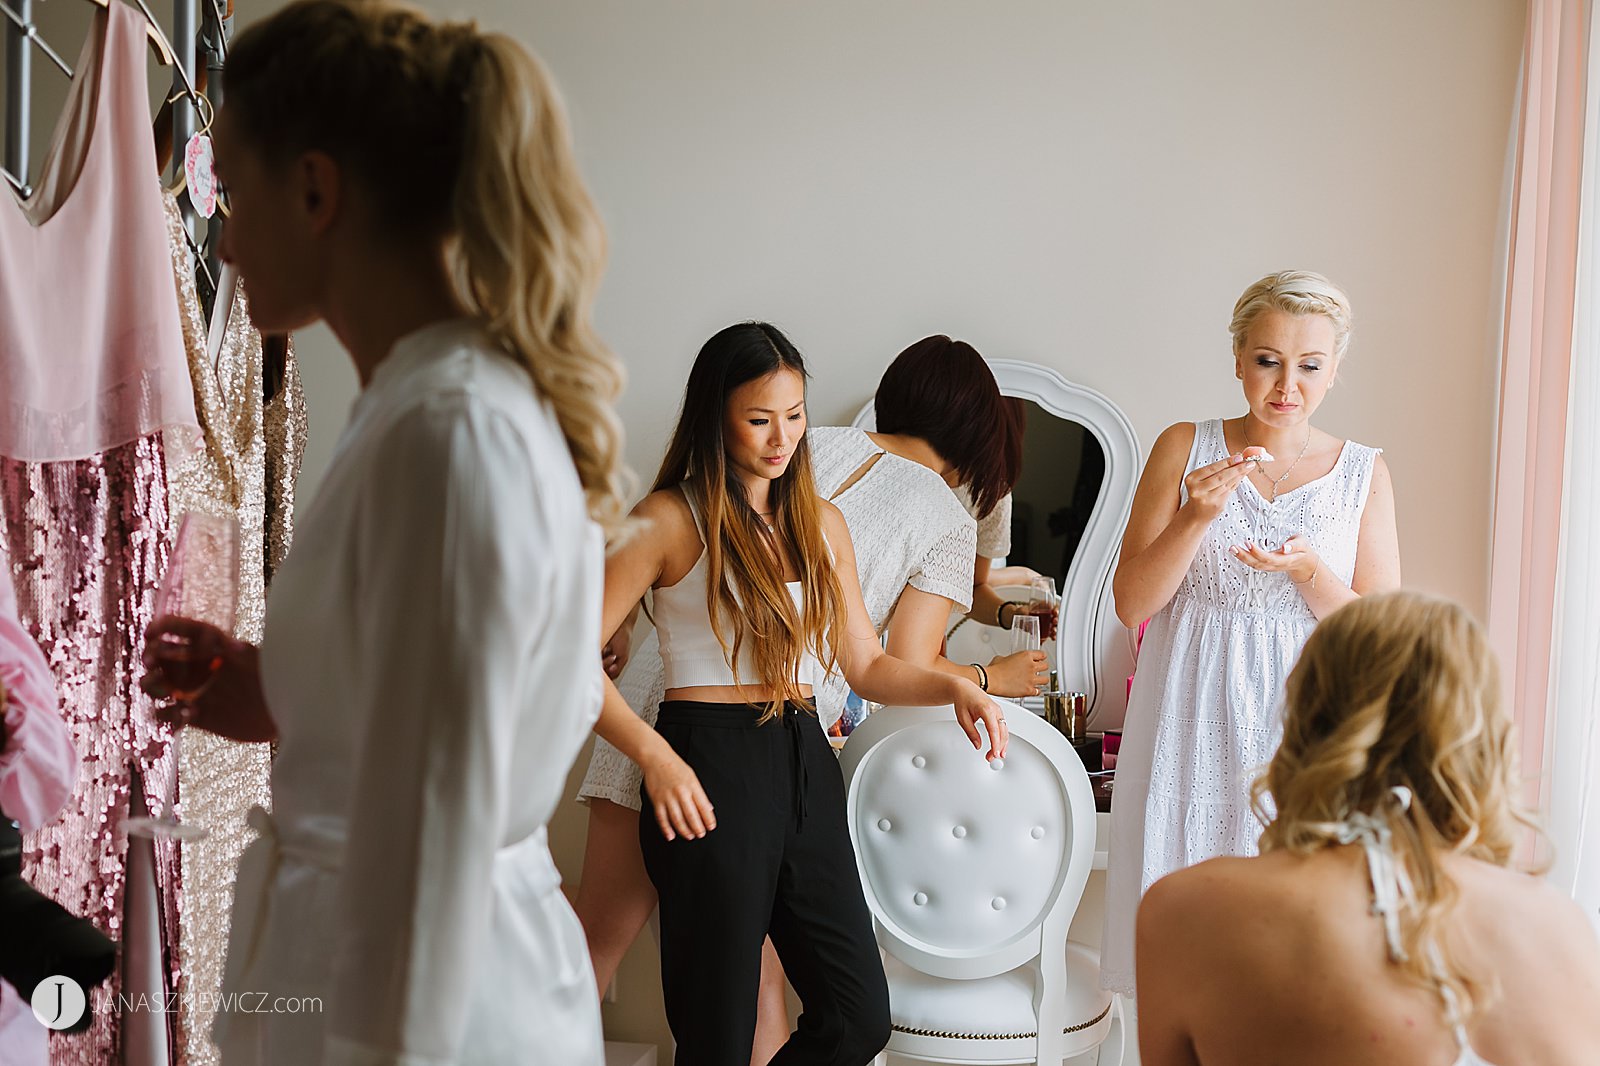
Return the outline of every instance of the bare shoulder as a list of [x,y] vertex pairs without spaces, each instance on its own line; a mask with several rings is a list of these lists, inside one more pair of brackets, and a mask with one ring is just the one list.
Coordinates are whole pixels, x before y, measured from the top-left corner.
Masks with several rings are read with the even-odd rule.
[[639,527],[620,550],[635,560],[651,559],[656,572],[667,578],[666,584],[673,583],[692,567],[703,550],[699,532],[687,500],[678,488],[669,488],[650,493],[633,508],[631,517]]
[[1206,928],[1224,929],[1229,940],[1237,939],[1237,930],[1227,928],[1233,916],[1255,927],[1270,915],[1306,917],[1332,901],[1328,888],[1331,870],[1322,870],[1326,860],[1275,852],[1253,857],[1220,857],[1177,871],[1156,882],[1145,896],[1137,919],[1142,927],[1148,910],[1150,923],[1172,922],[1190,929],[1189,935],[1204,937]]
[[1209,860],[1167,875],[1153,884],[1142,899],[1137,920],[1141,929],[1147,922],[1154,926],[1172,924],[1189,927],[1196,918],[1228,909],[1258,896],[1261,882],[1260,860],[1231,857],[1224,857]]
[[695,529],[693,514],[681,490],[674,487],[653,491],[636,504],[631,513],[633,517],[650,524],[652,531],[658,534],[671,534]]
[[1392,494],[1392,479],[1384,457],[1381,452],[1374,456],[1372,475],[1370,481],[1370,495],[1375,496]]
[[1196,425],[1192,422],[1179,422],[1169,426],[1158,435],[1150,453],[1149,465],[1154,468],[1159,461],[1162,465],[1180,464],[1186,465],[1188,457],[1193,447],[1196,434]]
[[847,523],[842,512],[833,502],[818,496],[817,501],[824,531],[830,539],[842,536],[848,538],[849,532]]
[[1487,916],[1502,918],[1507,912],[1522,915],[1517,924],[1519,937],[1539,937],[1549,949],[1589,957],[1600,973],[1600,933],[1579,905],[1568,895],[1544,877],[1467,858],[1450,859],[1450,871],[1468,898],[1474,900]]

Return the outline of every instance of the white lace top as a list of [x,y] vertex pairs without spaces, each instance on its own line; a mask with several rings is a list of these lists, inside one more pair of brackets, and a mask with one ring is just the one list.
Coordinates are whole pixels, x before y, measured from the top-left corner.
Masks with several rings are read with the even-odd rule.
[[[973,564],[977,551],[976,522],[940,476],[919,463],[883,452],[863,430],[847,427],[822,427],[809,431],[817,493],[840,508],[850,530],[864,602],[876,632],[881,636],[906,585],[953,601],[965,611],[971,604]],[[849,684],[837,673],[825,676],[815,690],[820,720],[829,725],[841,716]],[[873,456],[882,457],[855,483],[840,493],[839,488]]]
[[[1232,556],[1231,546],[1252,542],[1275,549],[1296,532],[1306,536],[1323,562],[1322,573],[1349,584],[1354,573],[1361,520],[1378,450],[1348,440],[1331,472],[1270,501],[1246,478],[1210,525],[1173,599],[1152,618],[1143,642],[1128,706],[1113,802],[1102,981],[1108,988],[1133,993],[1133,917],[1144,892],[1161,876],[1215,856],[1256,854],[1260,827],[1249,808],[1248,785],[1255,772],[1269,761],[1278,743],[1284,682],[1317,621],[1288,574],[1257,571]],[[1220,419],[1199,423],[1185,473],[1227,456]]]
[[977,523],[977,555],[989,559],[1002,559],[1011,553],[1011,521],[1013,509],[1013,498],[1008,492],[987,516],[976,518],[976,506],[968,490],[963,486],[954,490],[957,497],[968,512],[975,516]]

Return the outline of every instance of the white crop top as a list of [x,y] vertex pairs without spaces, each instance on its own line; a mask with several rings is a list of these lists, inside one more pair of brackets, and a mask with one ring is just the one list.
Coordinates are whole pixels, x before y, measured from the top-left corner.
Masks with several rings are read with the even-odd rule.
[[[665,690],[706,686],[723,686],[761,684],[748,637],[741,648],[737,683],[727,657],[711,626],[707,611],[707,580],[704,524],[694,502],[685,493],[703,548],[692,569],[674,584],[654,590],[653,622],[657,631],[664,670]],[[815,685],[821,672],[815,654],[808,650],[801,660],[796,680],[801,684]],[[801,582],[787,582],[787,588],[797,607],[803,607]]]

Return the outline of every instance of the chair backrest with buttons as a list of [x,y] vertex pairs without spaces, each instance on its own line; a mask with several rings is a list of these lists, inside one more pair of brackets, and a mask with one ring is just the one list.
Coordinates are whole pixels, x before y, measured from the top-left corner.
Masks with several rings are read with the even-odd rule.
[[973,979],[1004,973],[1039,955],[1046,927],[1063,937],[1083,893],[1093,860],[1095,810],[1089,778],[1069,742],[1049,724],[1018,705],[997,701],[1006,709],[1010,735],[1007,755],[999,765],[988,763],[960,730],[949,707],[885,707],[855,729],[840,756],[848,791],[848,821],[866,896],[883,948],[916,969],[942,978]]

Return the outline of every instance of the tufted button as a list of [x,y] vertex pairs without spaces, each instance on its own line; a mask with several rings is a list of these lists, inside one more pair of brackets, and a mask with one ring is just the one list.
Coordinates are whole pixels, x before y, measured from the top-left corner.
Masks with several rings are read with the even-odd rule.
[[963,839],[967,836],[967,831],[965,827],[957,824],[952,830],[953,836],[957,839]]
[[992,770],[998,771],[1004,768],[1004,759],[996,757],[989,760],[989,765]]
[[912,760],[912,765],[916,768],[920,769],[926,767],[926,758],[921,755],[917,755]]
[[1036,840],[1043,839],[1045,832],[1044,828],[1036,825],[1030,832],[1031,837]]
[[1008,902],[1002,897],[995,897],[992,901],[991,905],[994,910],[999,911],[1004,910]]
[[884,818],[877,821],[877,826],[880,831],[888,832],[891,828],[891,823],[888,819]]
[[914,894],[913,899],[914,904],[920,907],[926,905],[928,901],[928,896],[924,893],[920,891]]

